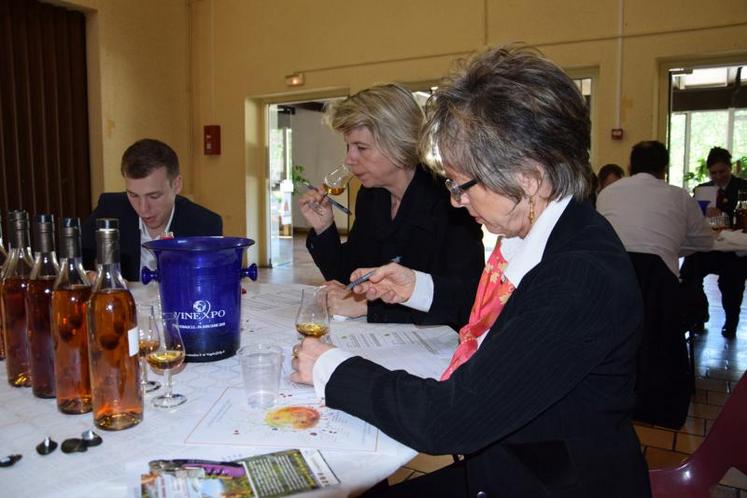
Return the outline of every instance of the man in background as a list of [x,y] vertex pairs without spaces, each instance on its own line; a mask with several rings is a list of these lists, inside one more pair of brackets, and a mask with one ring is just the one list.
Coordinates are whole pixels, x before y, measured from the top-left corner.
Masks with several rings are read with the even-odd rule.
[[155,256],[151,251],[142,247],[142,243],[165,237],[202,236],[222,235],[222,218],[217,214],[178,195],[182,188],[182,177],[179,171],[178,157],[172,148],[160,141],[153,139],[142,139],[131,145],[123,154],[121,168],[126,187],[126,192],[102,193],[93,212],[85,221],[82,228],[82,236],[84,267],[93,269],[96,256],[95,232],[97,218],[119,218],[121,267],[124,278],[131,281],[139,281],[142,267],[147,266],[155,270]]
[[728,216],[730,221],[733,222],[733,216],[738,200],[739,191],[743,191],[747,192],[747,180],[737,177],[732,174],[732,157],[728,150],[718,147],[713,147],[709,152],[706,161],[706,166],[708,170],[711,181],[698,185],[698,187],[709,186],[718,186],[716,205],[715,207],[708,208],[707,216],[715,216],[725,212]]
[[[706,309],[701,311],[704,321],[698,320],[694,325],[694,330],[700,333],[705,332],[704,323],[708,319],[707,300],[703,291],[703,278],[709,274],[718,274],[718,286],[722,295],[722,304],[725,314],[725,321],[721,331],[723,336],[729,339],[735,338],[747,275],[747,258],[737,256],[734,252],[713,251],[705,253],[698,253],[686,258],[682,268],[682,282],[699,295],[699,301],[706,304]],[[716,207],[709,207],[706,216],[718,216],[725,212],[732,224],[740,190],[747,192],[747,181],[732,174],[731,155],[728,150],[718,147],[713,147],[707,157],[706,164],[711,180],[698,186],[718,186]]]
[[680,428],[686,419],[693,387],[685,337],[686,324],[692,321],[679,278],[679,257],[697,251],[711,250],[714,240],[712,230],[706,222],[696,201],[684,189],[670,185],[664,180],[669,160],[668,152],[663,144],[657,141],[645,141],[633,146],[630,156],[630,177],[618,180],[600,192],[597,203],[598,211],[609,220],[628,252],[637,276],[644,305],[643,335],[637,352],[634,420],[672,428]]
[[679,276],[679,257],[698,251],[709,251],[712,247],[714,238],[712,231],[706,222],[697,203],[684,189],[670,185],[664,180],[669,160],[668,152],[663,144],[657,141],[643,141],[633,147],[630,158],[630,177],[623,178],[611,184],[600,192],[597,202],[597,209],[612,225],[628,252],[654,254],[660,257],[675,276]]

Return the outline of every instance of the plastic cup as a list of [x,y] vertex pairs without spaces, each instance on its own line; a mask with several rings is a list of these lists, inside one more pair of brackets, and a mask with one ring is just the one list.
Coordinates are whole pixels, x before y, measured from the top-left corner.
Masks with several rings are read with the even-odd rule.
[[274,405],[278,396],[282,366],[282,348],[269,344],[257,343],[240,348],[238,354],[241,366],[245,392],[247,403],[250,408],[268,408]]

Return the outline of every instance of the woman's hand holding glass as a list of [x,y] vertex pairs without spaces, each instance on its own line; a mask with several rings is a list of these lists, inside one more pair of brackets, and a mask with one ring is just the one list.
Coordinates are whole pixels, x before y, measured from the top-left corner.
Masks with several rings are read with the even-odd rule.
[[357,294],[365,295],[366,299],[371,300],[380,299],[387,303],[399,304],[408,300],[414,292],[416,280],[415,271],[396,263],[390,263],[378,268],[361,268],[357,269],[351,274],[350,279],[352,281],[372,271],[374,271],[368,280],[354,287],[353,291]]
[[306,338],[294,347],[291,365],[294,371],[290,377],[291,382],[313,385],[313,368],[318,358],[327,351],[336,347],[314,338]]
[[315,230],[318,235],[332,225],[333,219],[332,205],[327,198],[328,195],[339,195],[343,193],[353,175],[347,165],[343,164],[326,174],[320,187],[314,187],[307,183],[308,191],[299,198],[299,206],[303,215],[306,220]]
[[332,225],[334,218],[332,207],[325,193],[320,189],[317,190],[309,189],[300,196],[298,200],[298,205],[303,216],[316,233],[320,234]]

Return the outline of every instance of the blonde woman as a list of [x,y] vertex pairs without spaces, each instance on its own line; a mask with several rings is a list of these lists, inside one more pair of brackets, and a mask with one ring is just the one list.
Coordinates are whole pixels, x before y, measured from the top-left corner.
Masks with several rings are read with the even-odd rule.
[[[307,248],[328,282],[330,308],[333,313],[351,317],[366,316],[370,322],[394,322],[461,325],[466,321],[465,307],[454,304],[472,296],[484,264],[484,253],[481,228],[465,211],[451,206],[449,193],[442,179],[438,179],[420,164],[417,145],[423,122],[422,111],[408,90],[395,83],[366,89],[328,108],[325,117],[330,127],[343,135],[347,149],[345,163],[362,184],[356,200],[356,218],[345,243],[341,242],[329,202],[320,192],[309,191],[299,198],[300,210],[312,228],[307,239]],[[385,303],[380,300],[368,301],[344,288],[356,268],[383,265],[396,257],[400,257],[400,264],[418,272],[421,279],[427,280],[434,290],[432,298],[411,307]]]

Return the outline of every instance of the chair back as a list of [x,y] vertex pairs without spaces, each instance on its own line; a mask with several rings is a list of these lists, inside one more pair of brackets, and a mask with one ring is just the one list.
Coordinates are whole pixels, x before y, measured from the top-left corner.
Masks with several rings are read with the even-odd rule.
[[693,387],[693,380],[685,336],[685,330],[682,312],[681,289],[677,278],[658,255],[644,253],[628,252],[637,276],[644,307],[643,331],[636,359],[636,401],[633,418],[638,421],[679,430],[686,420]]
[[677,467],[664,469],[654,469],[649,472],[653,498],[700,498],[709,496],[709,490],[717,484],[732,466],[747,475],[747,431],[744,426],[747,419],[747,372],[745,372],[731,394],[705,439],[692,455]]

